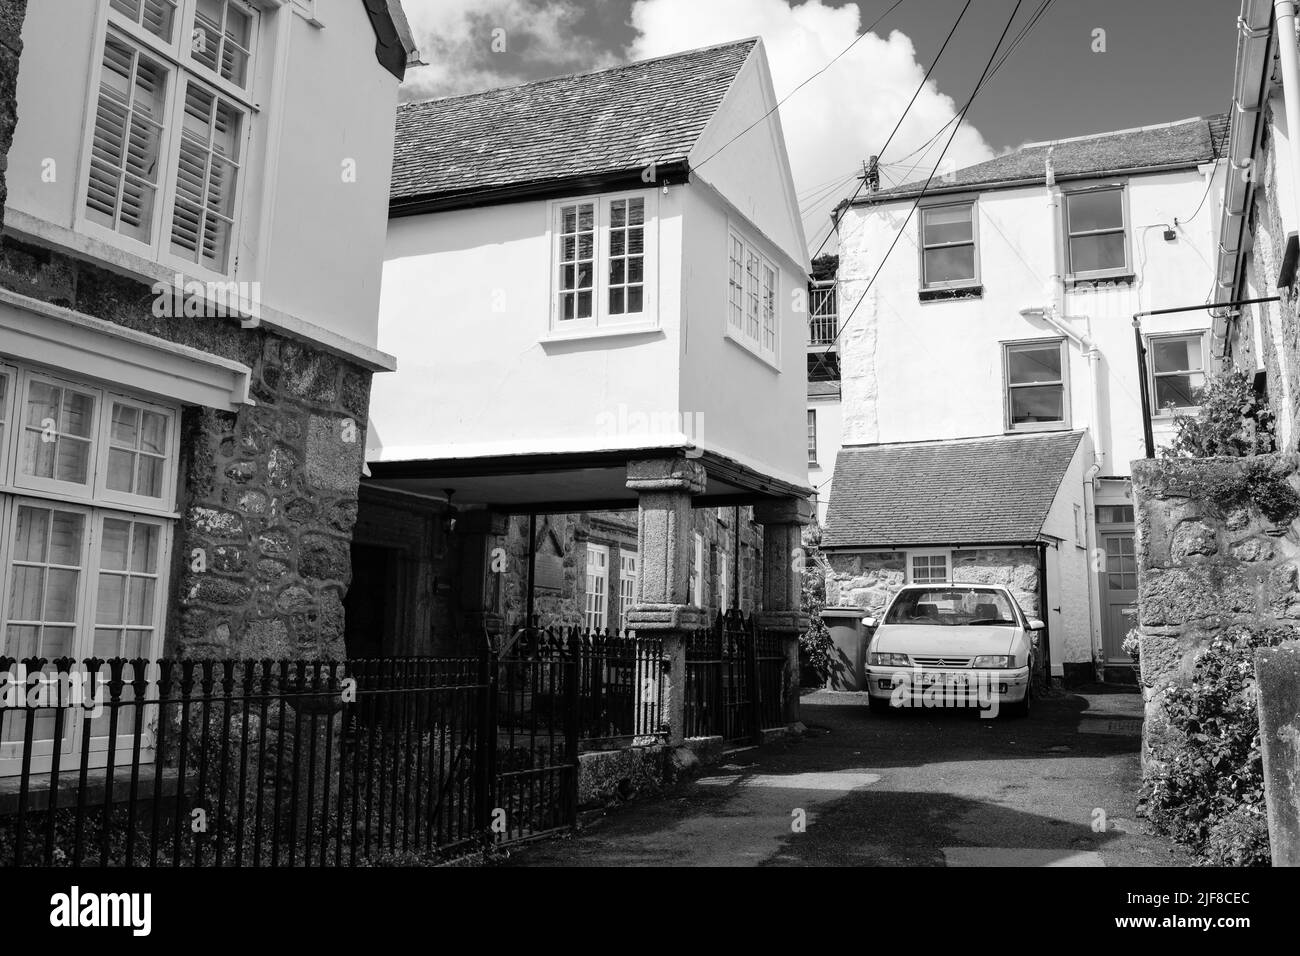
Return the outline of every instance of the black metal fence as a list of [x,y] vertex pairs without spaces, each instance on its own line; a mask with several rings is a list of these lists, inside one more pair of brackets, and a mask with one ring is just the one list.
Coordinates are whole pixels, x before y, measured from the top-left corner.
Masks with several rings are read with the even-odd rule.
[[576,722],[564,704],[576,688],[576,661],[500,660],[486,653],[476,658],[416,658],[331,662],[211,660],[0,660],[7,695],[0,709],[0,865],[133,866],[320,866],[431,862],[477,845],[514,839],[572,825],[576,812]]
[[758,627],[752,616],[747,619],[737,611],[717,618],[713,626],[690,634],[686,648],[686,678],[684,715],[686,736],[721,736],[727,741],[761,739],[762,730],[783,727],[786,703],[785,658],[780,639]]
[[659,742],[666,737],[664,722],[663,641],[614,632],[584,631],[577,628],[520,628],[516,629],[507,660],[574,660],[577,668],[577,685],[573,707],[578,719],[579,747],[586,750]]

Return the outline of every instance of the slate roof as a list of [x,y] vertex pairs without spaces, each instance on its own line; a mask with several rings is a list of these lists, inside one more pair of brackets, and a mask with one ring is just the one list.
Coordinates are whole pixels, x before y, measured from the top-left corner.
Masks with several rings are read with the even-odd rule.
[[640,173],[649,160],[661,166],[684,162],[758,40],[753,38],[590,73],[560,77],[515,87],[403,105],[398,112],[390,199],[395,206],[405,201],[619,173]]
[[[1105,133],[1051,143],[1033,144],[985,162],[956,170],[951,181],[935,178],[926,195],[972,189],[1004,188],[1045,182],[1045,159],[1051,148],[1055,178],[1059,180],[1117,173],[1154,166],[1191,167],[1225,156],[1228,125],[1227,113],[1209,117],[1200,117],[1155,127]],[[872,203],[915,197],[924,183],[923,175],[919,181],[879,191],[859,198],[854,204]]]
[[1083,433],[1059,433],[931,442],[844,447],[838,452],[823,544],[824,548],[1014,543],[1036,541]]

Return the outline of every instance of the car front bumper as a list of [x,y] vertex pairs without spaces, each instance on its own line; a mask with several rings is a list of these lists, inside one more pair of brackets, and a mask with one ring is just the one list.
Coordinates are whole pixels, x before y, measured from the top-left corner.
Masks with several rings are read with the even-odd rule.
[[868,693],[874,701],[887,701],[899,708],[950,707],[976,707],[990,709],[1006,704],[1015,704],[1023,701],[1028,690],[1030,675],[1029,666],[1012,669],[998,669],[894,667],[867,666],[866,671]]

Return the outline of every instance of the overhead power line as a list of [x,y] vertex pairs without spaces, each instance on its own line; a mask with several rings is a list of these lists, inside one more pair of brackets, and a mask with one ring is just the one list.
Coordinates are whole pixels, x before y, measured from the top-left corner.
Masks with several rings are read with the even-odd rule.
[[[835,335],[827,346],[824,354],[829,354],[831,349],[849,323],[884,267],[890,255],[898,243],[931,183],[967,112],[974,98],[973,93],[960,112],[935,166],[931,171],[894,238],[860,296],[842,324],[838,326]],[[976,85],[975,90],[984,82],[1024,0],[1017,0],[1015,5]]]

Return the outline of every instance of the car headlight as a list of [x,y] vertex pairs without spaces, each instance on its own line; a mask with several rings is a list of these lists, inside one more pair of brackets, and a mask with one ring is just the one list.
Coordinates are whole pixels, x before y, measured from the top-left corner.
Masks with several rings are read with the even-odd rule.
[[977,668],[1012,668],[1016,667],[1016,659],[1014,655],[985,655],[975,657],[972,661],[971,666]]
[[899,653],[871,653],[869,656],[869,664],[872,666],[889,666],[908,667],[912,665],[908,655]]

